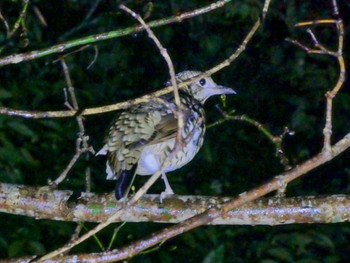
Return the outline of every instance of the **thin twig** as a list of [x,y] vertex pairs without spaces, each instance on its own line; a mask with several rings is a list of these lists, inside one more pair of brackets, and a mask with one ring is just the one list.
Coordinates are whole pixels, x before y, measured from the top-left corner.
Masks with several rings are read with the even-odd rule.
[[320,43],[317,38],[313,32],[311,28],[309,28],[306,30],[307,32],[310,36],[313,42],[315,47],[319,49],[319,50],[324,52],[324,54],[333,55],[334,55],[334,52],[332,52],[326,48],[321,44]]
[[234,115],[235,109],[228,112],[223,111],[217,104],[216,107],[220,112],[222,114],[223,118],[207,126],[208,129],[221,124],[224,122],[229,120],[234,121],[241,121],[245,122],[254,127],[264,135],[268,140],[272,142],[275,148],[275,154],[279,159],[282,165],[284,166],[285,170],[291,169],[290,163],[282,148],[282,142],[284,137],[288,134],[293,135],[294,133],[287,128],[289,127],[285,127],[281,135],[277,136],[272,134],[264,125],[257,121],[245,115]]
[[[51,182],[50,180],[49,185],[54,186],[54,187],[61,183],[65,179],[69,172],[82,154],[86,152],[93,152],[92,148],[89,146],[88,141],[89,137],[85,135],[85,129],[82,117],[77,115],[76,119],[78,124],[79,130],[78,137],[76,141],[76,152],[72,159],[64,170],[58,177],[58,178]],[[65,105],[74,109],[75,110],[79,109],[77,100],[72,82],[70,77],[69,70],[64,58],[61,58],[60,60],[68,88],[68,91],[72,105],[71,106],[68,100],[68,96],[65,90]]]
[[303,22],[299,22],[293,26],[297,27],[300,27],[316,25],[323,24],[335,24],[336,22],[336,20],[334,19],[319,19],[321,20],[316,20]]
[[[99,114],[128,108],[134,105],[149,101],[155,98],[174,91],[172,84],[171,86],[167,86],[162,89],[135,99],[129,100],[124,102],[116,103],[104,106],[89,108],[80,111],[74,110],[52,111],[30,111],[13,109],[0,106],[0,114],[11,116],[16,116],[26,118],[40,119],[41,118],[58,118],[73,117],[77,115],[81,116],[85,116]],[[209,76],[207,72],[191,79],[177,84],[179,88],[183,87],[192,83],[202,78]],[[216,68],[222,69],[220,64],[209,70],[214,73],[218,71]],[[223,63],[228,66],[226,59]]]
[[315,48],[311,49],[303,44],[296,40],[287,39],[287,41],[291,42],[305,51],[309,54],[315,54],[328,55],[337,59],[339,66],[339,76],[336,84],[333,89],[329,91],[325,94],[326,100],[326,110],[325,125],[323,131],[324,136],[323,151],[326,153],[330,153],[331,149],[332,122],[332,116],[333,100],[343,85],[345,78],[346,69],[343,55],[344,35],[344,27],[342,19],[340,18],[336,0],[332,0],[333,10],[333,15],[338,19],[328,19],[303,22],[298,23],[294,26],[301,27],[320,24],[335,24],[337,29],[338,41],[338,46],[336,52],[332,51],[324,46],[325,45],[320,44],[315,35],[309,27],[307,31],[311,37],[313,44]]
[[338,5],[336,0],[332,0],[333,11],[333,15],[336,16],[340,15],[339,14]]
[[80,52],[92,46],[90,45],[86,45],[82,46],[74,50],[62,55],[57,59],[53,60],[52,63],[61,62],[61,60],[66,58],[72,55],[73,54]]
[[271,0],[266,0],[264,3],[264,5],[262,11],[262,21],[264,21],[266,17],[268,10]]
[[[83,229],[83,226],[81,224],[77,224],[75,229],[73,233],[70,238],[70,241],[68,242],[71,242],[79,237],[80,234],[82,229]],[[66,251],[65,254],[68,254],[69,252],[70,251]]]
[[81,151],[76,151],[76,152],[73,157],[70,161],[66,167],[57,178],[53,181],[50,180],[49,183],[50,186],[54,188],[62,182],[67,176],[70,171],[78,160],[81,154]]
[[147,32],[149,36],[154,42],[158,48],[161,54],[164,58],[168,66],[171,83],[173,87],[173,91],[175,99],[175,103],[178,109],[178,128],[181,133],[182,127],[183,129],[184,121],[182,111],[182,106],[183,106],[180,100],[179,91],[179,90],[176,79],[173,63],[167,51],[158,39],[150,28],[139,15],[125,6],[124,5],[120,5],[120,9],[121,9],[129,13],[129,14],[140,22]]
[[[87,168],[86,166],[85,173],[85,179],[86,191],[87,193],[91,192],[91,169],[89,165]],[[90,155],[86,155],[86,161],[89,161],[90,157]]]
[[0,9],[0,20],[3,22],[6,32],[7,37],[10,33],[10,28],[8,23],[4,16],[2,15],[1,8]]
[[95,45],[93,46],[94,48],[95,53],[94,51],[94,57],[92,61],[90,63],[86,68],[86,69],[90,69],[94,64],[97,60],[99,52],[98,51],[98,47]]
[[325,52],[321,50],[317,49],[314,49],[307,47],[298,41],[293,39],[287,38],[285,40],[304,50],[306,53],[311,54],[325,54]]
[[[0,8],[0,20],[3,21],[6,31],[6,35],[7,39],[10,39],[16,32],[21,25],[22,25],[23,31],[23,35],[26,36],[27,32],[25,24],[25,18],[29,2],[29,0],[22,0],[23,2],[22,10],[13,27],[11,31],[9,24],[2,14]],[[0,46],[0,53],[2,52],[5,47],[6,46],[2,46],[1,48]],[[26,47],[28,43],[28,39],[25,39],[25,45]]]
[[36,15],[42,26],[47,27],[48,25],[45,18],[40,10],[37,6],[34,6],[33,8],[34,12]]
[[17,31],[21,24],[23,25],[24,24],[24,20],[26,15],[28,4],[29,4],[29,0],[21,0],[23,1],[23,5],[22,10],[17,20],[14,25],[12,30],[11,30],[7,36],[7,38],[11,38],[15,33]]

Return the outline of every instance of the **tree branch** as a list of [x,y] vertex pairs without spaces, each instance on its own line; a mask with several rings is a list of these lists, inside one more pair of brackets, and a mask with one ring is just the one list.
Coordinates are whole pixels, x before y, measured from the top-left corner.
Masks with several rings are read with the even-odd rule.
[[[119,210],[122,205],[115,200],[113,193],[100,195],[91,193],[83,193],[75,200],[71,200],[72,190],[56,190],[42,194],[37,187],[0,183],[0,212],[44,219],[67,221],[102,222],[109,218],[114,212]],[[346,222],[350,216],[350,196],[340,195],[324,197],[307,196],[288,198],[262,198],[233,210],[229,211],[224,215],[211,222],[212,225],[274,225],[298,223],[315,223]],[[231,197],[195,196],[181,196],[175,195],[165,199],[163,203],[159,203],[159,195],[145,195],[132,206],[124,210],[122,215],[113,222],[146,222],[169,223],[178,223],[201,213],[224,202],[228,201]]]

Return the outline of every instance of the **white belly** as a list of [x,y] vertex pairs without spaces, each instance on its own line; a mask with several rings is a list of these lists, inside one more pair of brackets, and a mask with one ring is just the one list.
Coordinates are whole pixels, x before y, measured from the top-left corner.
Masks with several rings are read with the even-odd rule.
[[169,150],[174,149],[175,139],[168,140],[166,142],[148,146],[144,148],[142,152],[138,163],[138,167],[135,174],[144,175],[151,175],[160,170],[160,169],[165,160],[166,164],[164,171],[165,173],[173,171],[182,167],[192,160],[199,150],[202,145],[203,141],[203,137],[201,136],[201,132],[197,131],[192,135],[192,137],[189,142],[182,149],[178,151],[175,157],[166,161]]

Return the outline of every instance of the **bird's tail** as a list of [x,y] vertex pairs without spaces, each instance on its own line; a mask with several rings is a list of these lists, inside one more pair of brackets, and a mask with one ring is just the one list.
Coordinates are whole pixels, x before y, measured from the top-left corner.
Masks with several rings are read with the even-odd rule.
[[136,163],[128,170],[122,170],[117,180],[116,187],[115,195],[118,201],[119,200],[126,197],[127,197],[133,182],[135,178],[136,174],[137,163]]

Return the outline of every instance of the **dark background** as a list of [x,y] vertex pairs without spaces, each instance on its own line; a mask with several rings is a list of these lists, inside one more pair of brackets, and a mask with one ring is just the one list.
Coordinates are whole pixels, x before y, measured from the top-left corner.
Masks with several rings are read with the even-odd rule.
[[[296,22],[333,17],[330,1],[273,1],[263,27],[259,29],[243,54],[230,66],[213,76],[217,83],[234,88],[239,94],[227,98],[226,110],[236,109],[236,114],[245,114],[264,124],[274,135],[282,134],[285,125],[295,132],[295,136],[286,136],[283,148],[292,165],[304,162],[322,149],[325,108],[324,93],[335,85],[338,77],[338,65],[336,60],[328,56],[308,55],[300,49],[285,41],[286,37],[296,39],[306,44],[312,44],[304,28],[293,28]],[[157,250],[134,257],[131,262],[343,262],[350,261],[350,227],[348,223],[336,224],[291,225],[274,227],[256,226],[204,226],[166,242]],[[228,122],[208,130],[203,148],[190,164],[168,176],[176,194],[233,196],[261,184],[283,170],[272,143],[252,126],[238,121]],[[162,87],[169,77],[166,64],[152,41],[144,32],[97,43],[98,58],[91,68],[87,69],[95,54],[92,47],[68,57],[67,60],[80,108],[99,106],[127,100],[150,92]],[[75,153],[75,141],[78,129],[74,118],[37,120],[0,116],[0,178],[2,182],[32,185],[45,185],[48,179],[56,179]],[[175,24],[153,29],[171,56],[177,72],[184,70],[206,70],[228,57],[239,45],[257,18],[262,7],[262,0],[235,1],[216,11]],[[50,47],[55,44],[94,34],[101,33],[137,24],[130,16],[119,10],[117,1],[101,1],[92,16],[79,31],[72,32],[82,21],[95,1],[66,1],[31,1],[26,20],[27,35],[21,30],[10,40],[6,40],[5,27],[0,22],[0,46],[4,47],[2,56]],[[60,62],[53,62],[59,56],[54,55],[43,58],[0,68],[0,105],[7,107],[26,110],[65,110],[63,90],[66,85]],[[0,258],[18,257],[26,255],[43,254],[63,245],[69,240],[76,224],[0,214]],[[348,151],[336,159],[290,184],[287,192],[287,196],[349,194],[350,156]],[[115,182],[105,181],[105,158],[91,156],[89,162],[82,158],[59,188],[64,189],[84,190],[84,170],[89,165],[92,170],[92,191],[101,193],[113,191]],[[334,101],[333,143],[350,131],[350,107],[349,84],[347,82]],[[206,5],[211,1],[154,1],[150,21],[174,15]],[[127,223],[118,234],[114,247],[125,245],[166,226],[152,223]],[[85,128],[96,151],[102,146],[104,134],[115,112],[85,117]],[[333,50],[337,48],[337,37],[334,25],[312,27],[321,43]],[[348,1],[339,1],[339,8],[345,24],[345,37],[344,56],[349,68],[350,5]],[[15,22],[21,9],[21,1],[2,0],[0,4],[1,12],[12,26]],[[221,101],[212,97],[206,106],[208,124],[214,122],[222,117],[215,107]],[[74,249],[71,253],[101,251],[96,242],[91,238]],[[126,1],[126,5],[143,15],[147,12],[147,1]],[[97,235],[106,247],[111,237],[116,223]],[[46,20],[47,26],[42,25],[34,12],[34,7],[39,8]],[[151,192],[158,193],[164,189],[161,181],[153,186]],[[139,176],[136,181],[137,188],[147,179]],[[94,224],[84,224],[89,229]]]

